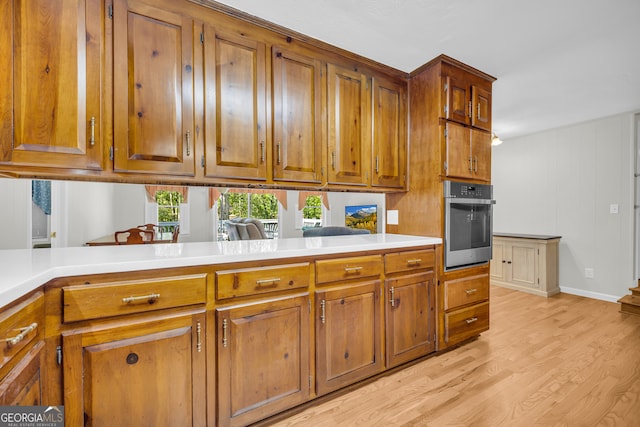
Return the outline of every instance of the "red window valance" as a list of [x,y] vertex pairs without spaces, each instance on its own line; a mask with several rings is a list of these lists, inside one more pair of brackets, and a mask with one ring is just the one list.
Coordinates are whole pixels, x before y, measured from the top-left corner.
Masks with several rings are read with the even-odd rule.
[[156,192],[161,191],[167,191],[176,192],[180,193],[183,197],[184,204],[188,202],[188,186],[156,185],[145,185],[145,189],[148,201],[155,202]]
[[279,202],[283,207],[285,209],[287,209],[287,194],[286,190],[258,189],[230,188],[209,188],[209,208],[212,208],[215,203],[219,198],[221,194],[228,193],[239,193],[262,194],[273,194]]

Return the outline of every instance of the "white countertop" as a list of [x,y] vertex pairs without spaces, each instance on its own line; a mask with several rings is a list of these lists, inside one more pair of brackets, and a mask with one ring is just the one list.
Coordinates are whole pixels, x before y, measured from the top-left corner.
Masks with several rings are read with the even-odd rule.
[[53,278],[80,275],[217,264],[235,262],[288,258],[302,256],[314,256],[362,251],[391,249],[438,244],[443,243],[441,238],[388,234],[373,234],[371,235],[358,235],[285,239],[163,244],[78,247],[50,249],[0,250],[0,306],[3,306],[46,283]]

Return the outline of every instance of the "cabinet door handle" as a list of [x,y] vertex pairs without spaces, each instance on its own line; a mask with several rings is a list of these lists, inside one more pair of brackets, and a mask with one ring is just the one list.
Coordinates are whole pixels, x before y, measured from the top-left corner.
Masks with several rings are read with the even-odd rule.
[[379,156],[376,156],[375,163],[375,171],[377,175],[379,172]]
[[423,259],[416,258],[418,259],[411,259],[407,260],[408,267],[409,266],[416,266],[421,264],[422,260]]
[[7,344],[7,348],[11,348],[16,345],[20,343],[28,334],[32,332],[37,328],[38,324],[34,322],[30,325],[16,330],[20,331],[15,337],[4,339]]
[[153,304],[160,298],[160,294],[156,293],[151,294],[142,296],[133,296],[122,298],[122,303],[124,304],[128,304],[140,302],[146,302],[149,304]]
[[481,117],[480,111],[481,105],[479,102],[477,105],[477,119],[479,120]]
[[331,161],[332,169],[335,170],[336,164],[336,154],[334,150],[332,153],[332,157]]
[[90,146],[94,146],[95,144],[95,125],[96,121],[95,117],[91,117],[90,122]]
[[261,289],[268,288],[277,287],[278,283],[281,279],[279,278],[271,278],[267,279],[264,279],[256,280],[256,288],[258,289],[263,288]]
[[466,289],[465,292],[467,295],[471,295],[477,292],[477,289],[476,288],[472,288],[470,289]]
[[227,334],[228,324],[227,319],[223,319],[222,326],[222,344],[225,349],[228,345],[228,339]]
[[472,101],[469,101],[468,106],[468,117],[471,118],[472,118]]
[[277,164],[279,165],[281,162],[281,144],[278,143],[277,146]]
[[200,353],[202,348],[201,335],[201,324],[198,320],[196,328],[197,344],[196,343],[197,352]]
[[468,324],[471,324],[479,320],[478,319],[477,317],[473,317],[468,319],[467,319],[464,321]]
[[186,144],[187,156],[190,156],[190,145],[191,133],[189,129],[188,131],[187,129],[185,138],[186,140]]
[[468,167],[469,172],[472,172],[473,170],[473,158],[470,156],[468,160],[469,162],[469,169]]
[[507,264],[512,264],[512,261],[507,261]]
[[392,287],[390,289],[390,303],[391,307],[395,307],[395,289],[396,288]]
[[325,324],[326,322],[326,311],[325,313],[326,307],[326,303],[324,299],[320,302],[321,310],[321,314],[320,319],[322,324]]
[[355,266],[357,267],[345,267],[344,269],[345,273],[350,274],[354,273],[358,273],[364,268],[360,266]]
[[474,172],[476,172],[477,174],[478,168],[478,161],[477,157],[478,156],[474,157]]
[[260,149],[260,162],[263,163],[264,163],[265,158],[264,154],[264,141],[262,141],[259,143]]

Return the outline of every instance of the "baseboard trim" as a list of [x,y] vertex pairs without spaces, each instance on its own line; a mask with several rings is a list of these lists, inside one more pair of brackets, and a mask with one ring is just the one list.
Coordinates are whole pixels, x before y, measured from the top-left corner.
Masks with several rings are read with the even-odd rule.
[[616,296],[589,291],[584,290],[575,288],[565,287],[560,286],[560,292],[579,296],[616,303],[620,298],[620,296]]

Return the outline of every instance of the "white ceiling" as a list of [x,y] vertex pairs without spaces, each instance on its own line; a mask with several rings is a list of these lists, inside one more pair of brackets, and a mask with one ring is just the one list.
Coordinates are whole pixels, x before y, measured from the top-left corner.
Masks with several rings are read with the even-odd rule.
[[410,72],[442,53],[496,77],[493,93],[493,125],[495,133],[504,139],[625,112],[640,110],[640,0],[307,0],[217,0],[224,4],[403,71]]

